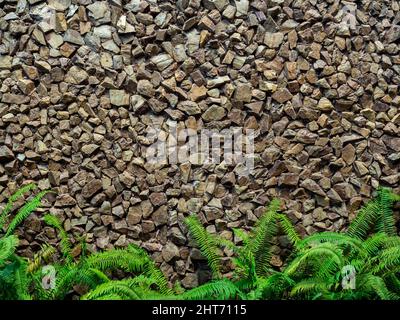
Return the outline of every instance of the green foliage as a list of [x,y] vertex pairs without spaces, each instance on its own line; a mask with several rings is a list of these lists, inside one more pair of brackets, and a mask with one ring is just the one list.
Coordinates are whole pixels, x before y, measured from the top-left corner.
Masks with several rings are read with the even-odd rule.
[[221,276],[220,267],[220,257],[218,253],[218,242],[216,238],[212,235],[208,233],[199,220],[196,216],[193,215],[186,218],[186,223],[189,229],[191,234],[199,246],[202,253],[207,260],[210,268],[215,278],[219,278]]
[[102,271],[119,269],[132,274],[140,274],[145,275],[155,283],[162,294],[168,294],[171,292],[168,286],[168,283],[165,277],[148,255],[145,250],[137,246],[131,244],[126,249],[116,249],[100,253],[93,254],[86,259],[86,263],[89,267],[98,269]]
[[153,284],[157,286],[157,280],[143,275],[140,275],[133,278],[129,278],[121,280],[111,280],[99,285],[95,288],[82,296],[82,300],[152,300],[173,298],[162,294],[156,290],[152,289]]
[[45,191],[42,191],[38,194],[32,199],[27,202],[18,212],[7,228],[6,236],[13,234],[13,233],[18,225],[22,222],[34,211],[41,205],[41,201],[44,196],[51,191],[47,190],[43,190]]
[[371,231],[373,226],[376,233],[384,233],[391,236],[396,235],[395,221],[393,216],[392,207],[395,201],[398,201],[399,196],[393,194],[387,187],[378,189],[377,197],[371,201],[359,211],[357,216],[351,223],[347,232],[350,236],[355,237],[362,240],[366,238]]
[[36,188],[36,184],[27,184],[19,189],[12,195],[10,197],[6,205],[3,209],[0,214],[0,230],[2,229],[10,211],[11,211],[15,202],[19,199],[26,193]]
[[[377,197],[360,210],[359,214],[351,224],[346,233],[323,232],[309,236],[302,240],[297,242],[294,253],[281,273],[292,280],[290,287],[280,292],[275,292],[275,300],[285,297],[293,299],[399,299],[400,239],[396,234],[394,227],[394,216],[391,208],[396,198],[388,189],[379,189]],[[346,279],[342,271],[349,266],[355,270],[355,288],[347,288],[342,285]]]
[[[15,253],[19,240],[13,233],[19,224],[40,205],[43,197],[49,191],[42,191],[24,205],[11,220],[4,234],[0,239],[0,300],[9,299],[65,299],[72,293],[81,292],[81,299],[92,300],[184,299],[188,300],[207,299],[325,299],[329,300],[372,299],[394,300],[400,298],[400,237],[396,234],[395,221],[392,210],[393,204],[400,199],[388,189],[380,188],[373,199],[362,208],[346,232],[320,232],[301,239],[288,218],[280,211],[280,202],[274,199],[250,232],[239,229],[232,230],[236,237],[242,239],[241,247],[217,235],[209,234],[195,215],[188,217],[186,223],[190,233],[208,262],[214,278],[211,282],[186,291],[178,284],[171,290],[166,278],[145,250],[132,244],[125,248],[87,254],[85,237],[73,240],[65,231],[60,220],[54,215],[45,215],[44,221],[59,233],[61,257],[53,265],[55,272],[54,286],[47,289],[43,286],[43,267],[55,253],[55,247],[45,245],[30,259],[21,258]],[[279,271],[270,264],[275,237],[282,231],[292,244],[292,253]],[[234,270],[229,279],[222,276],[221,251],[225,247],[233,252]],[[0,215],[1,227],[5,223],[15,201],[27,192],[34,189],[34,185],[27,185],[19,190],[11,197]],[[343,283],[347,276],[343,271],[347,268],[355,270],[355,288],[346,288]],[[122,271],[128,276],[121,280],[113,279],[113,273],[117,270]],[[81,246],[81,254],[74,257],[73,242]]]
[[277,219],[277,211],[279,210],[280,204],[279,200],[276,199],[272,200],[268,209],[266,213],[260,218],[255,227],[251,233],[249,237],[249,241],[248,245],[244,249],[244,253],[254,258],[255,262],[256,273],[260,276],[265,274],[265,267],[268,266],[271,256],[271,246],[273,245],[272,241],[273,237],[277,235],[278,230]]
[[[50,191],[42,191],[33,198],[25,203],[8,225],[5,234],[0,239],[0,300],[11,299],[26,300],[31,298],[29,291],[30,280],[28,272],[28,261],[20,257],[15,253],[18,243],[18,238],[13,234],[18,225],[40,206],[42,198]],[[15,202],[28,192],[36,188],[35,184],[28,184],[17,190],[14,194],[10,196],[6,205],[0,214],[0,230],[3,229],[4,225],[7,220]]]
[[39,269],[41,265],[45,262],[50,259],[50,257],[54,255],[56,251],[54,247],[51,246],[46,244],[47,245],[42,245],[41,249],[39,252],[35,253],[33,259],[28,259],[28,266],[27,271],[28,273],[32,273]]
[[[35,210],[40,206],[42,198],[50,191],[42,191],[24,204],[9,224],[4,237],[0,238],[0,299],[65,299],[69,293],[73,292],[76,285],[81,286],[88,291],[86,298],[117,298],[124,299],[131,298],[140,299],[168,296],[171,292],[164,276],[144,250],[136,246],[131,245],[124,249],[116,249],[90,255],[86,255],[85,239],[81,239],[82,252],[81,256],[74,259],[72,252],[72,244],[68,235],[63,228],[60,220],[55,216],[49,214],[44,217],[44,222],[57,230],[60,238],[60,249],[62,257],[58,262],[51,265],[55,271],[55,282],[53,287],[45,288],[42,283],[44,276],[42,266],[56,252],[53,247],[46,245],[31,259],[22,258],[16,255],[15,251],[18,244],[18,238],[12,234],[19,224]],[[1,213],[1,223],[5,222],[14,202],[27,192],[35,188],[35,185],[27,185],[11,196],[6,206]],[[129,273],[132,277],[122,280],[111,280],[108,275],[114,270],[121,270]]]
[[[56,279],[54,288],[44,289],[41,285],[42,276],[39,270],[33,274],[35,286],[35,299],[65,299],[68,294],[74,291],[75,286],[83,287],[87,292],[82,298],[85,299],[143,299],[149,296],[154,297],[157,295],[161,296],[170,294],[170,290],[167,281],[162,273],[144,250],[132,244],[123,249],[115,249],[86,255],[86,250],[82,250],[80,257],[74,259],[72,255],[72,245],[68,235],[62,227],[62,224],[56,216],[47,215],[44,219],[46,223],[55,228],[58,232],[61,240],[60,247],[63,257],[59,262],[53,265],[56,271]],[[120,270],[130,275],[129,277],[123,280],[111,280],[108,275],[115,270]],[[141,288],[133,288],[139,284]],[[81,238],[81,245],[85,242]]]
[[58,231],[60,238],[60,250],[64,257],[67,263],[71,263],[73,259],[72,254],[72,246],[67,233],[65,231],[61,223],[57,217],[53,215],[49,214],[48,214],[44,216],[44,219],[45,223],[54,228]]
[[18,244],[18,239],[16,236],[12,235],[0,239],[0,266],[6,263],[8,260],[14,253]]
[[[234,251],[235,255],[233,260],[235,265],[235,271],[233,277],[233,283],[236,288],[236,294],[245,300],[247,295],[252,296],[259,286],[271,267],[269,263],[271,256],[271,251],[274,237],[278,234],[279,227],[279,223],[281,223],[282,228],[290,233],[289,239],[295,243],[299,241],[297,234],[287,218],[278,212],[280,208],[280,201],[274,198],[271,202],[265,214],[259,220],[251,232],[247,233],[238,229],[234,229],[235,235],[243,239],[243,246],[239,247],[232,242],[214,235],[209,234],[195,215],[188,217],[185,221],[189,228],[190,233],[197,242],[202,253],[207,259],[209,263],[215,279],[220,278],[220,256],[217,254],[219,247],[226,247]],[[196,292],[203,289],[195,288]]]
[[186,300],[210,300],[208,299],[224,300],[233,299],[237,297],[240,293],[236,285],[232,282],[226,279],[223,279],[210,282],[198,287],[185,292],[180,296]]
[[[400,197],[394,194],[388,188],[379,188],[376,198],[370,201],[362,208],[345,233],[331,232],[322,232],[301,239],[286,216],[277,212],[280,206],[277,200],[272,201],[266,213],[261,217],[253,230],[248,234],[240,230],[234,230],[235,235],[243,238],[243,247],[237,247],[233,244],[213,236],[212,246],[214,252],[216,245],[229,247],[235,254],[234,259],[235,267],[233,279],[229,282],[236,288],[236,297],[243,299],[386,299],[400,299],[400,237],[396,235],[395,221],[392,210],[394,202],[399,201]],[[270,264],[272,239],[281,227],[293,246],[293,251],[282,271],[274,271]],[[211,282],[185,293],[187,297],[193,292],[194,297],[203,299],[208,298],[227,298],[226,292],[219,290],[219,281],[214,288]],[[354,269],[355,288],[348,288],[342,284],[348,280],[343,271],[347,268]],[[198,220],[195,233],[206,236],[204,229]],[[208,240],[198,245],[203,252],[210,251]],[[193,216],[188,224],[193,224]],[[189,228],[192,233],[194,228]],[[197,235],[196,239],[202,240]]]

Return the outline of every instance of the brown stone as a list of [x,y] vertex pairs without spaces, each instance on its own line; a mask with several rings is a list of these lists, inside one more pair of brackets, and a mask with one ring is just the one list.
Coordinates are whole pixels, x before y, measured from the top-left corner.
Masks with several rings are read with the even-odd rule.
[[284,88],[281,88],[279,89],[273,93],[272,98],[279,103],[284,103],[292,99],[293,95],[290,93],[288,89]]
[[101,180],[96,179],[92,179],[82,188],[82,192],[81,193],[84,198],[89,198],[102,189],[102,184]]

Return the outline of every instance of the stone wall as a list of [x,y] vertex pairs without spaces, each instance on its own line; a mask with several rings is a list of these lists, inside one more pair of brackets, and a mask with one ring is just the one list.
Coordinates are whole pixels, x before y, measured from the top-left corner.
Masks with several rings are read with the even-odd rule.
[[[232,227],[248,228],[255,222],[273,196],[281,198],[287,214],[303,235],[317,231],[343,229],[355,211],[380,184],[399,190],[400,129],[399,94],[400,72],[400,2],[393,0],[345,2],[336,0],[203,0],[162,1],[158,0],[107,1],[75,0],[0,0],[0,199],[2,203],[21,184],[34,180],[41,189],[52,188],[59,194],[49,199],[48,210],[62,217],[67,232],[82,234],[86,232],[90,250],[124,246],[131,242],[140,244],[150,252],[171,280],[181,279],[184,287],[194,287],[197,283],[202,264],[198,250],[192,249],[182,220],[191,212],[196,212],[210,231],[232,238]],[[250,176],[240,176],[238,166],[219,164],[149,164],[143,155],[151,142],[147,131],[157,122],[166,136],[169,121],[176,121],[179,129],[228,128],[233,126],[255,130],[255,168]],[[55,233],[40,221],[41,214],[37,213],[26,222],[22,251],[29,256],[42,241],[55,242]],[[281,266],[280,250],[277,246],[273,264]],[[226,258],[225,271],[229,272],[230,264]],[[286,239],[280,239],[284,251]]]

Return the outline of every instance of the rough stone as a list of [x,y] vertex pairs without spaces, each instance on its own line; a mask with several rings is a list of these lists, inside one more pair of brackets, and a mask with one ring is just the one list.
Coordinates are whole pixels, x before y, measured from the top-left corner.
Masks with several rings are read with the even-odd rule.
[[158,193],[152,193],[149,197],[149,198],[151,202],[154,206],[160,206],[166,203],[167,202],[167,198],[165,194],[160,192]]
[[282,89],[279,89],[273,93],[272,98],[278,102],[279,103],[284,103],[292,99],[293,96],[288,89],[284,88],[280,88]]
[[282,43],[284,38],[284,34],[280,32],[270,33],[272,32],[266,32],[264,38],[264,43],[270,48],[278,48]]
[[213,105],[207,109],[202,115],[203,120],[208,122],[211,121],[216,121],[220,120],[225,116],[226,112],[224,108],[216,105]]
[[300,186],[312,192],[321,196],[325,196],[325,193],[319,185],[314,181],[310,179],[306,179],[300,183]]
[[13,153],[7,146],[3,145],[4,146],[0,146],[0,161],[9,160],[10,160],[14,159],[14,155]]
[[86,81],[88,78],[89,77],[86,71],[76,66],[72,66],[67,73],[65,77],[65,81],[74,84],[80,84]]
[[234,99],[238,101],[245,102],[250,102],[252,97],[252,86],[249,84],[239,84],[236,89],[235,92]]
[[113,90],[110,90],[110,103],[116,106],[129,106],[130,103],[129,94],[123,90],[116,90],[112,89]]
[[84,198],[90,198],[96,193],[102,189],[102,185],[101,180],[96,179],[92,179],[82,188],[82,192],[81,193]]
[[140,95],[151,98],[152,97],[154,96],[155,92],[153,86],[150,81],[146,80],[139,80],[137,87],[137,91]]

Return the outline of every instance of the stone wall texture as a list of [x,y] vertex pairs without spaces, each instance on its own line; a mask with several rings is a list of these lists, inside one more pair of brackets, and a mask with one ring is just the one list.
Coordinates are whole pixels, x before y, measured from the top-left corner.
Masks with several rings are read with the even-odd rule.
[[[365,1],[313,0],[176,0],[115,0],[103,1],[81,0],[0,0],[0,203],[25,182],[35,181],[41,189],[53,188],[58,194],[49,197],[46,209],[61,217],[68,233],[86,234],[89,250],[97,250],[137,243],[147,249],[172,281],[179,279],[189,289],[207,277],[201,255],[188,238],[183,219],[191,212],[198,214],[210,233],[218,232],[231,240],[234,227],[246,229],[253,225],[273,197],[281,198],[286,213],[302,235],[324,230],[342,230],[359,206],[370,197],[379,185],[390,186],[399,192],[400,130],[400,2],[395,0]],[[166,163],[150,164],[143,155],[152,141],[148,134],[156,121],[167,137],[170,121],[176,121],[178,129],[229,128],[233,126],[255,130],[255,169],[250,176],[240,176],[240,166],[221,164]],[[22,250],[28,256],[43,242],[57,242],[55,232],[41,222],[41,213],[37,212],[25,222]],[[281,238],[273,262],[278,268],[288,243]],[[231,269],[230,252],[226,251],[225,272]]]

